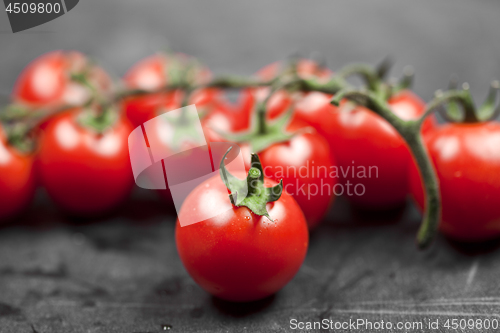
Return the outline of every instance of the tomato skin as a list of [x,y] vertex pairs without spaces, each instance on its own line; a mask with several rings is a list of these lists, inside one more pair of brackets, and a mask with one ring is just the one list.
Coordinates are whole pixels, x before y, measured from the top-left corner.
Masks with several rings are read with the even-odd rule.
[[243,131],[248,129],[248,119],[241,116],[241,109],[225,103],[221,102],[217,106],[212,108],[208,114],[201,118],[201,122],[207,142],[222,142],[226,140],[218,133],[227,133]]
[[[123,103],[123,108],[126,116],[135,128],[136,127],[166,111],[174,110],[181,107],[184,94],[181,90],[172,90],[174,91],[159,92],[143,95],[131,96],[125,99]],[[170,61],[170,57],[162,54],[155,54],[140,61],[129,70],[124,77],[124,83],[127,88],[132,89],[139,89],[153,92],[160,89],[169,83],[168,68]],[[189,104],[196,104],[199,112],[203,108],[210,108],[218,102],[220,92],[216,89],[209,89],[196,90],[190,98]],[[194,79],[198,83],[202,83],[208,81],[212,75],[208,69],[202,68]],[[184,60],[191,58],[182,54],[178,54],[173,56]]]
[[[270,87],[261,87],[259,88],[250,88],[243,90],[239,103],[238,117],[239,125],[237,130],[247,129],[250,125],[252,115],[252,111],[257,101],[261,101],[266,97],[269,92]],[[294,96],[284,91],[277,91],[269,100],[267,106],[267,115],[268,119],[275,119],[281,115],[292,106]],[[314,78],[322,82],[327,82],[333,73],[328,69],[324,68],[320,68],[318,64],[313,61],[306,59],[301,59],[297,64],[297,73],[302,78]],[[313,127],[320,132],[322,132],[317,127],[317,123],[321,123],[324,119],[319,115],[308,115],[300,111],[300,108],[295,108],[294,114],[291,122],[306,123]],[[271,80],[279,74],[281,63],[275,62],[263,68],[256,73],[256,76],[265,81]],[[302,100],[307,100],[308,96],[318,94],[325,96],[325,94],[314,92],[296,92],[295,95],[300,104]]]
[[[305,216],[310,230],[316,228],[323,218],[334,201],[334,186],[338,183],[338,179],[330,176],[335,162],[330,153],[328,144],[324,138],[312,130],[295,135],[288,142],[276,143],[259,153],[265,176],[276,181],[283,180],[284,188],[297,201]],[[241,148],[244,156],[250,156],[250,147],[246,144],[242,144]],[[250,161],[246,159],[246,169],[250,169]]]
[[[353,105],[344,101],[338,108],[331,106],[330,119],[326,123],[329,127],[328,131],[322,131],[329,143],[340,169],[344,172],[342,179],[343,183],[364,184],[365,193],[361,195],[353,195],[348,197],[353,204],[361,209],[380,210],[391,209],[403,205],[409,192],[408,177],[408,170],[412,163],[412,158],[409,149],[401,136],[382,117],[363,107]],[[424,113],[425,107],[424,102],[410,91],[404,91],[387,101],[389,105],[396,115],[405,120],[415,119]],[[422,131],[426,132],[435,126],[434,119],[429,119],[424,123]],[[362,169],[373,171],[365,176],[357,173]],[[352,170],[353,166],[355,171],[353,176]]]
[[[12,97],[16,103],[22,104],[34,108],[44,108],[61,107],[67,105],[82,105],[91,97],[88,88],[71,80],[71,74],[74,72],[81,72],[88,64],[88,59],[81,53],[74,51],[63,51],[60,50],[47,53],[37,58],[24,69],[18,78],[12,93]],[[110,92],[112,84],[111,80],[107,73],[99,67],[92,65],[87,79],[101,92]]]
[[[267,205],[269,213],[276,222],[272,222],[265,217],[256,215],[245,207],[235,207],[215,217],[182,228],[178,220],[176,228],[176,240],[178,252],[185,267],[191,276],[203,289],[217,297],[231,301],[243,302],[261,299],[277,292],[292,279],[299,269],[306,255],[308,244],[308,232],[306,222],[300,208],[291,196],[284,192],[280,199]],[[198,212],[213,209],[214,206],[223,205],[228,194],[228,190],[217,175],[199,186],[186,198],[179,214],[179,218],[196,218]],[[265,186],[275,186],[276,182],[266,179]],[[245,178],[244,174],[234,174],[241,179]]]
[[76,119],[81,109],[73,109],[55,117],[48,124],[40,139],[37,165],[41,182],[54,202],[62,209],[71,215],[86,216],[92,216],[106,213],[119,205],[129,194],[134,183],[127,144],[127,138],[132,129],[129,123],[121,119],[102,134],[98,134],[79,125]]
[[6,221],[23,211],[28,206],[34,195],[36,187],[36,180],[35,173],[33,168],[34,158],[33,154],[23,154],[13,147],[9,146],[6,141],[6,136],[0,125],[0,217],[0,221]]
[[[473,242],[489,240],[500,236],[500,207],[497,202],[500,197],[500,152],[498,148],[500,144],[500,125],[494,122],[474,124],[447,124],[425,135],[424,140],[439,180],[442,203],[442,214],[440,226],[441,232],[449,237],[460,241]],[[425,206],[423,189],[418,170],[415,166],[410,169],[410,185],[412,194],[417,204],[421,208]]]

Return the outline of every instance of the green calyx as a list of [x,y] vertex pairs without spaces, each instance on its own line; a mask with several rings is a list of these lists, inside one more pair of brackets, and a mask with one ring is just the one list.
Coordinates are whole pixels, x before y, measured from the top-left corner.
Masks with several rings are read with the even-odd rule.
[[170,53],[164,54],[166,63],[165,71],[165,75],[168,79],[168,85],[170,89],[175,89],[190,90],[198,84],[200,83],[200,75],[203,70],[202,64],[196,58],[185,58],[180,55]]
[[379,98],[386,101],[391,97],[404,90],[410,89],[413,83],[414,75],[413,67],[408,66],[404,68],[402,77],[398,80],[393,79],[387,80],[386,78],[392,65],[392,62],[390,58],[386,58],[376,67],[364,64],[352,64],[340,69],[336,76],[345,80],[349,77],[354,76],[359,76],[366,85],[366,89],[375,94]]
[[91,106],[84,108],[82,112],[78,115],[77,120],[78,124],[86,128],[90,129],[98,134],[102,134],[116,123],[118,119],[118,114],[115,109],[109,106],[94,107]]
[[165,113],[162,117],[162,121],[165,121],[169,123],[172,129],[173,133],[172,141],[170,145],[171,149],[179,152],[184,142],[204,142],[203,133],[199,131],[197,126],[195,125],[199,123],[199,116],[192,112],[188,112],[184,110],[180,110],[180,116],[170,112]]
[[7,143],[11,146],[16,148],[20,152],[24,154],[28,154],[34,151],[35,145],[35,140],[29,135],[31,128],[25,124],[21,122],[17,122],[12,124],[3,124],[3,126],[7,136]]
[[477,108],[476,107],[469,89],[469,85],[466,83],[462,84],[462,90],[457,89],[458,85],[456,79],[452,79],[449,85],[449,89],[446,93],[439,90],[435,93],[435,98],[434,103],[440,104],[439,112],[443,118],[449,122],[456,123],[474,123],[490,121],[496,118],[500,112],[500,105],[496,106],[497,95],[500,88],[500,81],[495,81],[491,82],[489,92],[483,104]]
[[230,192],[229,197],[232,204],[237,207],[243,206],[248,208],[254,213],[260,216],[266,216],[269,220],[273,221],[266,208],[266,203],[277,201],[281,196],[283,189],[283,185],[282,181],[273,187],[264,187],[264,174],[260,160],[257,154],[252,154],[251,161],[251,167],[245,180],[241,180],[229,173],[225,166],[224,160],[232,148],[230,147],[220,162],[220,168],[219,172],[224,183]]
[[242,134],[220,133],[219,134],[226,139],[232,142],[241,143],[248,143],[252,152],[259,153],[274,144],[288,141],[298,133],[286,131],[293,113],[293,109],[291,108],[287,110],[284,114],[274,121],[269,121],[266,119],[265,106],[266,102],[258,103],[257,110],[253,114],[252,124],[250,130]]

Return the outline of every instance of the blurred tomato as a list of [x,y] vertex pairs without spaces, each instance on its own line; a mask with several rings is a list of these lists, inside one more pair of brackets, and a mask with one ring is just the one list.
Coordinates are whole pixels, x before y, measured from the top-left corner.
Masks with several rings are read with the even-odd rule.
[[[311,104],[317,101],[309,96],[319,95],[326,96],[325,94],[314,92],[296,92],[292,95],[284,90],[275,93],[269,100],[267,106],[267,118],[274,119],[290,108],[295,100],[302,104],[302,108],[297,108],[292,119],[292,123],[295,121],[304,122],[316,128],[317,124],[322,122],[323,114],[316,114],[309,111],[303,113],[302,109],[307,108],[317,108],[317,105]],[[270,87],[262,87],[258,88],[250,88],[243,90],[239,103],[240,110],[237,112],[238,130],[245,129],[249,127],[252,116],[252,111],[255,107],[256,103],[264,100],[269,92]],[[299,76],[304,79],[309,79],[313,78],[321,82],[327,82],[333,73],[328,69],[311,60],[305,59],[300,59],[297,64],[297,72]],[[265,67],[257,72],[256,76],[265,81],[269,81],[277,77],[284,69],[285,62],[275,62]]]
[[0,125],[0,221],[6,220],[23,211],[30,202],[34,194],[35,190],[36,184],[33,166],[34,158],[32,154],[24,154],[14,147],[9,145],[7,142],[6,134]]
[[110,92],[112,88],[112,83],[110,78],[104,70],[94,64],[84,55],[75,51],[63,51],[59,50],[42,55],[29,64],[22,72],[18,78],[13,90],[12,95],[14,102],[32,108],[58,108],[66,106],[83,106],[92,96],[93,92],[89,87],[82,83],[72,80],[71,76],[74,74],[83,75],[88,82],[101,94],[105,94]]
[[[182,82],[189,85],[199,85],[208,82],[211,77],[211,73],[207,68],[203,67],[193,58],[183,54],[157,54],[142,60],[131,68],[124,77],[124,83],[127,89],[135,89],[150,92],[145,94],[137,94],[130,96],[124,100],[123,106],[127,117],[134,126],[138,126],[164,112],[179,108],[182,104],[184,96],[184,91],[180,89],[160,91],[170,85]],[[196,104],[198,111],[203,113],[214,104],[216,104],[219,97],[219,93],[217,89],[207,89],[195,90],[189,99],[189,104]]]
[[128,122],[116,116],[117,120],[113,122],[101,133],[87,126],[83,126],[80,120],[85,111],[78,108],[66,112],[57,116],[49,122],[39,142],[38,168],[42,183],[49,195],[57,205],[69,214],[84,216],[96,215],[107,212],[118,206],[129,194],[134,183],[131,167],[127,142],[128,136],[132,129]]

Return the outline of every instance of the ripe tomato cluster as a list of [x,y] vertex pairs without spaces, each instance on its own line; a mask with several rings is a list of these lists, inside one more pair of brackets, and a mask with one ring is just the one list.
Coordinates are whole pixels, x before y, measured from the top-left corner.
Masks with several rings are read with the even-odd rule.
[[[270,64],[251,77],[215,76],[195,58],[182,54],[156,54],[136,63],[117,85],[105,71],[83,54],[72,51],[54,51],[37,58],[20,74],[12,92],[12,103],[0,111],[0,221],[7,221],[26,209],[37,187],[43,187],[54,203],[68,215],[92,217],[112,212],[127,198],[134,184],[127,141],[133,129],[166,112],[191,104],[197,106],[206,142],[236,143],[241,149],[247,173],[230,174],[222,158],[219,168],[220,174],[200,185],[186,198],[177,222],[176,241],[181,259],[194,280],[210,293],[227,300],[246,301],[263,298],[281,289],[297,272],[307,252],[308,234],[324,220],[336,196],[345,195],[355,209],[386,210],[404,205],[410,193],[424,213],[424,220],[418,238],[421,245],[427,245],[437,227],[446,236],[463,241],[482,241],[500,237],[500,211],[495,201],[500,196],[500,126],[494,121],[499,109],[495,107],[498,82],[493,84],[486,102],[476,110],[467,86],[439,94],[428,105],[409,89],[412,76],[408,71],[398,83],[386,79],[387,62],[376,68],[364,65],[349,65],[335,73],[323,65],[308,59],[295,59]],[[173,150],[172,144],[187,150],[196,146],[185,133],[191,119],[180,119],[174,124],[159,124],[152,140]],[[227,204],[228,195],[231,203],[225,213],[203,219],[201,212],[214,211]],[[240,90],[237,103],[229,103],[225,97],[225,89]],[[360,90],[349,83],[348,76],[360,76],[365,85]],[[158,193],[167,205],[173,205],[168,189]],[[440,125],[431,113],[439,110],[448,123]],[[181,227],[181,219],[203,220],[197,223]],[[243,197],[242,186],[249,190]]]

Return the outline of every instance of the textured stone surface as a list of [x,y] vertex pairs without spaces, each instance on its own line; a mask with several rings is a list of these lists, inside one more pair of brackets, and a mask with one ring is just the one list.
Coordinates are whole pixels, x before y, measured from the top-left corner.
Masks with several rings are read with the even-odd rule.
[[84,222],[67,219],[48,208],[45,200],[39,200],[33,211],[15,224],[5,227],[0,234],[0,332],[160,332],[162,325],[170,325],[175,332],[208,331],[226,332],[245,331],[252,332],[289,331],[291,318],[303,321],[365,319],[373,321],[423,321],[453,318],[477,318],[497,316],[500,288],[497,282],[499,252],[475,249],[476,253],[440,238],[430,251],[417,252],[413,240],[418,224],[418,214],[412,206],[393,216],[370,217],[352,214],[345,201],[340,200],[325,223],[311,237],[311,244],[305,263],[293,281],[275,296],[256,303],[236,305],[212,298],[197,286],[186,273],[176,253],[174,238],[174,218],[161,202],[147,193],[142,192],[112,218]]

